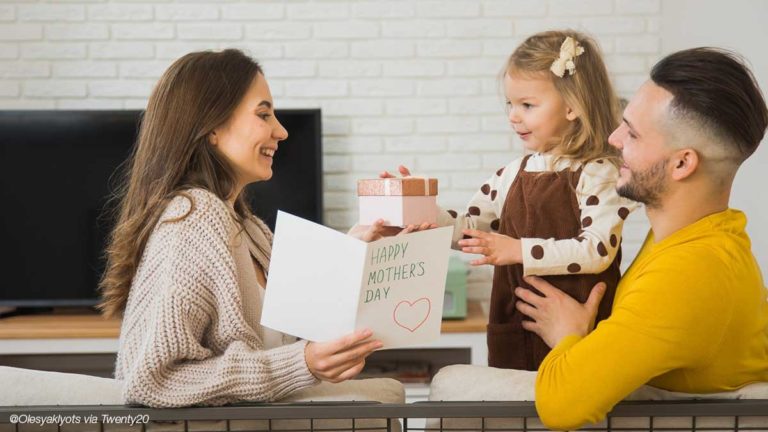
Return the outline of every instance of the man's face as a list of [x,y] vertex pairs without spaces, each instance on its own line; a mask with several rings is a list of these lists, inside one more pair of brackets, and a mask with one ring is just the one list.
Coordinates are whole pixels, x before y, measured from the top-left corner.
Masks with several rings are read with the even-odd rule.
[[656,208],[660,206],[663,195],[668,185],[668,163],[670,152],[665,143],[663,127],[668,106],[674,96],[651,81],[647,81],[640,88],[625,109],[622,124],[609,136],[609,143],[620,150],[622,154],[623,164],[620,169],[620,177],[617,183],[617,191],[619,195],[645,204],[649,208]]

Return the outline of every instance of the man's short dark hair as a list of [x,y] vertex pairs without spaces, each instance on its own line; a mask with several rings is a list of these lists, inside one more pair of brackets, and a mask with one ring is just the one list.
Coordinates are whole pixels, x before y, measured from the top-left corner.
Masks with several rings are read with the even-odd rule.
[[756,149],[764,135],[768,124],[768,109],[760,89],[751,71],[737,54],[723,49],[700,47],[681,51],[668,55],[656,64],[651,71],[651,78],[654,83],[670,92],[674,97],[669,108],[677,116],[692,119],[707,131],[715,134],[730,146],[738,163],[749,157]]

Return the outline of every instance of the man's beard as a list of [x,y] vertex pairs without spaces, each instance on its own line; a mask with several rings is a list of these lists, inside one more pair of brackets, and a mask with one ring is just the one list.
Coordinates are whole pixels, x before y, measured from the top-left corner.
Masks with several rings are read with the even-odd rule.
[[667,175],[666,168],[668,164],[668,159],[663,159],[644,171],[635,172],[630,170],[631,176],[628,182],[621,186],[617,187],[617,192],[620,196],[645,204],[647,208],[656,208],[660,207],[661,201],[661,194],[665,191],[667,182]]

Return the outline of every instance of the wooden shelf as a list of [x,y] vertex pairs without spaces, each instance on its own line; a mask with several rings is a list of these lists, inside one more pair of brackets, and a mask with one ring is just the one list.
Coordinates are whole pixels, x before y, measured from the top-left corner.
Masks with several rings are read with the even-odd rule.
[[[54,313],[43,315],[26,315],[9,317],[0,319],[0,339],[57,339],[80,338],[115,338],[119,337],[120,319],[106,319],[97,314],[79,314]],[[473,333],[486,331],[487,319],[479,303],[471,301],[468,304],[468,313],[466,319],[458,320],[443,320],[441,328],[442,333]]]
[[467,306],[467,316],[465,319],[457,320],[443,320],[441,328],[441,333],[475,333],[480,332],[485,333],[487,328],[488,320],[487,316],[483,311],[480,303],[475,301],[468,301]]
[[0,339],[56,339],[79,338],[118,338],[121,320],[117,319],[106,319],[97,314],[54,314],[43,315],[26,315],[9,317],[0,319]]

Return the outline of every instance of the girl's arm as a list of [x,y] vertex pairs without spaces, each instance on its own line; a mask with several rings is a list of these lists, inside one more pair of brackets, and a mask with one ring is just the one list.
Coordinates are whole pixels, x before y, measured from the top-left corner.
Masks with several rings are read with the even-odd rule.
[[463,248],[457,242],[463,238],[470,238],[462,232],[467,229],[496,233],[499,228],[501,212],[509,190],[517,174],[522,159],[517,159],[506,166],[499,169],[481,185],[463,211],[452,209],[441,208],[438,217],[438,226],[454,226],[454,232],[452,243],[452,248],[460,250]]
[[576,191],[580,209],[580,233],[574,238],[560,240],[535,238],[521,238],[524,275],[596,274],[604,271],[613,261],[620,247],[623,224],[628,214],[637,207],[637,203],[621,197],[616,193],[616,182],[618,178],[618,169],[606,160],[601,163],[596,161],[585,164]]

